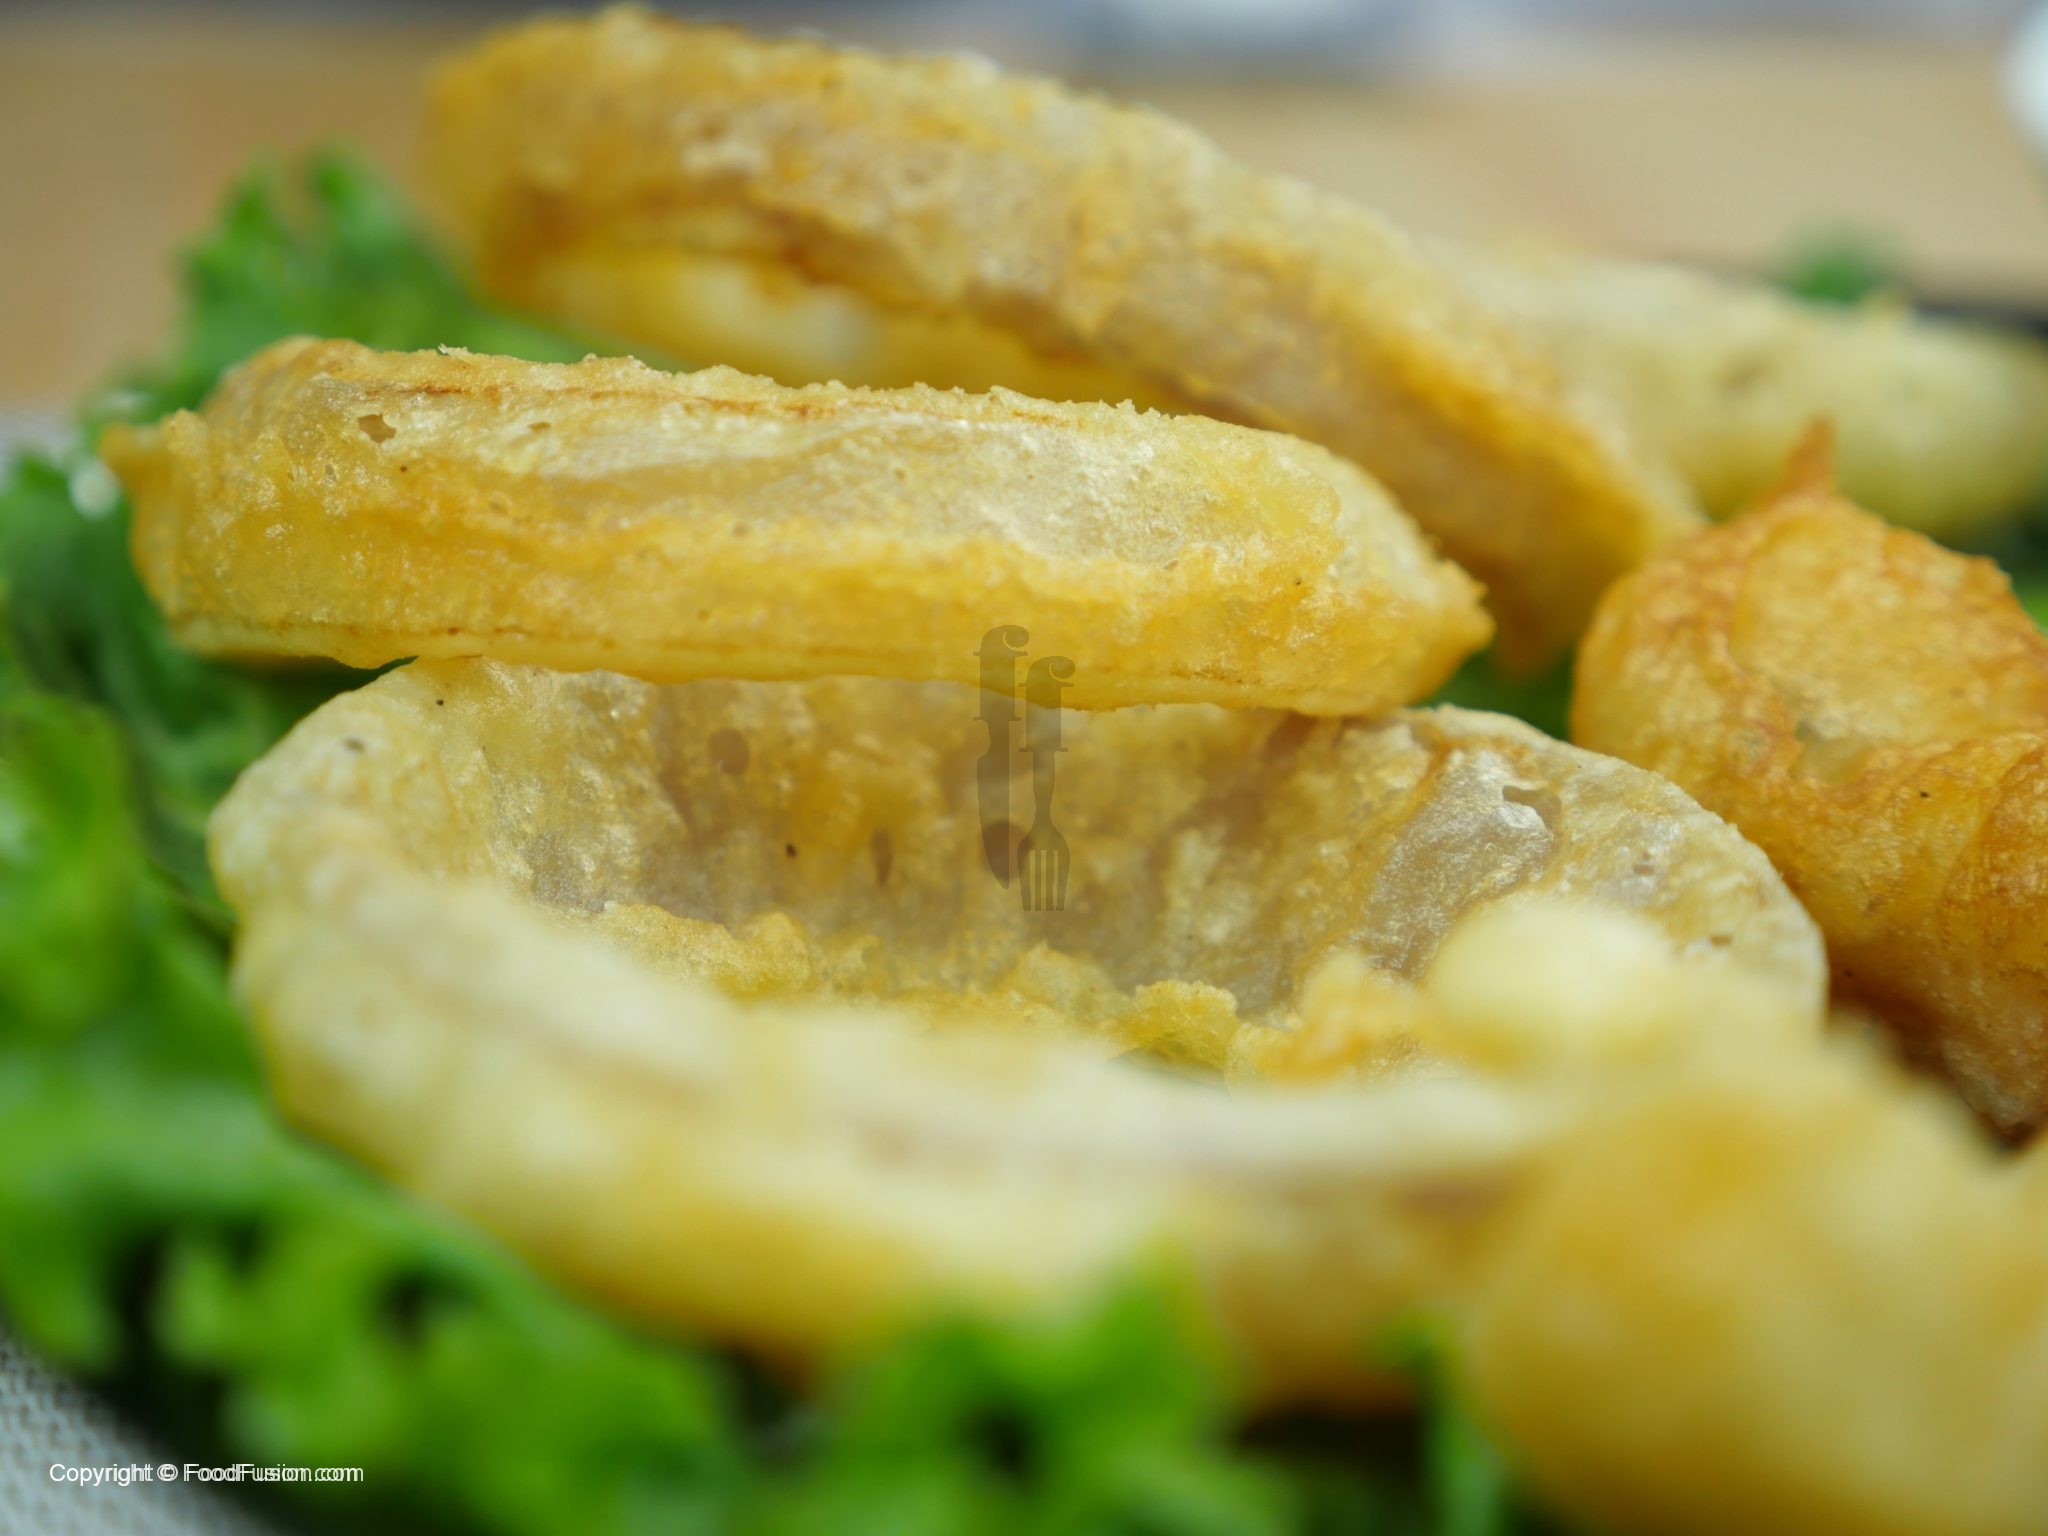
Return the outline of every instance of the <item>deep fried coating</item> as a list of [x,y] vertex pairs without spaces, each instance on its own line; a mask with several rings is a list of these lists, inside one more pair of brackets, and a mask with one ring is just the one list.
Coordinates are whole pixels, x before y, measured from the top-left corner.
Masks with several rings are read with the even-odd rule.
[[1917,315],[1897,301],[1876,301],[1852,308],[1804,302],[1757,283],[1725,280],[1679,267],[1589,260],[1562,253],[1442,247],[1439,253],[1468,285],[1545,347],[1561,368],[1618,405],[1637,440],[1674,461],[1712,514],[1730,515],[1770,485],[1804,432],[1819,418],[1834,423],[1840,487],[1850,500],[1892,521],[1949,541],[1985,534],[2029,506],[2048,473],[2048,349],[2032,338]]
[[596,335],[634,339],[684,361],[718,363],[794,385],[834,381],[888,389],[920,384],[982,392],[999,387],[1052,401],[1133,402],[1142,408],[1216,414],[1189,395],[1153,378],[1078,351],[1050,352],[964,309],[940,312],[884,306],[843,285],[818,281],[775,261],[719,251],[715,230],[706,230],[706,250],[682,245],[653,249],[584,246],[535,253],[520,269],[521,302],[534,311],[562,317]]
[[1567,1139],[1528,1171],[1533,1199],[1518,1212],[1461,1338],[1474,1399],[1538,1487],[1592,1529],[1688,1536],[2024,1536],[2048,1528],[2048,1179],[2027,1180],[1985,1146],[1953,1104],[1890,1080],[1869,1060],[1839,1049],[1705,1064],[1600,1086]]
[[455,353],[379,354],[347,342],[284,341],[230,373],[202,413],[109,432],[103,452],[135,500],[135,561],[180,641],[204,651],[325,655],[366,667],[405,657],[485,656],[571,669],[601,666],[659,680],[855,674],[969,680],[979,637],[996,625],[1022,625],[1035,652],[1069,656],[1077,668],[1065,702],[1085,708],[1174,699],[1291,707],[1308,713],[1374,712],[1428,694],[1488,633],[1475,589],[1364,475],[1326,451],[1273,433],[1120,408],[916,390],[788,389],[722,368],[676,377],[624,360],[553,366]]
[[[1407,1305],[1453,1291],[1478,1259],[1519,1160],[1550,1123],[1544,1096],[1396,1072],[1371,1086],[1244,1092],[1103,1058],[1102,1037],[1187,1057],[1241,1029],[1297,1030],[1301,980],[1335,954],[1370,962],[1392,986],[1423,976],[1460,919],[1536,893],[1635,917],[1677,970],[1669,988],[1737,979],[1771,1000],[1763,1031],[1778,1042],[1814,1036],[1825,975],[1817,935],[1760,855],[1665,782],[1494,717],[1428,710],[1370,725],[1185,705],[1071,719],[1055,808],[1074,860],[1066,912],[1029,913],[981,867],[970,689],[868,680],[671,685],[473,662],[411,665],[323,707],[244,777],[214,818],[214,868],[244,927],[234,970],[283,1106],[294,1119],[489,1226],[546,1267],[639,1315],[804,1354],[945,1302],[997,1308],[1074,1292],[1138,1262],[1179,1266],[1269,1395],[1346,1395],[1370,1384],[1365,1340]],[[1691,1033],[1738,1027],[1709,1013]]]
[[[1886,298],[1851,307],[1806,302],[1768,287],[1674,266],[1597,260],[1546,248],[1490,248],[1437,241],[1431,248],[1465,288],[1513,323],[1573,379],[1600,394],[1626,422],[1633,439],[1677,467],[1710,514],[1730,516],[1774,480],[1790,451],[1815,420],[1832,420],[1838,433],[1840,482],[1848,497],[1889,520],[1953,543],[1993,532],[2023,511],[2048,475],[2048,348],[2024,335],[1928,316]],[[519,270],[522,300],[607,335],[634,336],[790,383],[842,380],[889,388],[920,382],[982,390],[998,384],[1049,400],[1123,400],[1179,412],[1203,406],[1141,374],[1076,355],[1050,356],[967,314],[885,308],[842,286],[811,281],[783,265],[722,252],[713,226],[695,249],[589,247],[535,253]]]
[[1830,490],[1824,465],[1812,457],[1759,509],[1674,549],[1614,589],[1602,606],[1580,654],[1571,728],[1579,743],[1662,772],[1737,825],[1771,856],[1826,933],[1838,990],[1870,1007],[1947,1070],[1973,1105],[2009,1132],[2035,1126],[2048,1111],[2048,725],[2048,642],[2013,598],[2005,578],[1990,562],[1961,557],[1858,511]]
[[1714,963],[1714,940],[1675,947],[1669,930],[1603,895],[1565,897],[1535,885],[1472,909],[1453,924],[1416,985],[1352,950],[1337,949],[1310,968],[1295,988],[1281,1023],[1239,1019],[1234,1031],[1112,1032],[1114,1042],[1220,1068],[1231,1082],[1311,1083],[1472,1070],[1513,1073],[1552,1070],[1567,1074],[1663,1059],[1700,1038],[1780,1044],[1808,1033],[1816,1014],[1809,994],[1768,970]]
[[[1677,479],[1640,461],[1616,422],[1466,295],[1425,252],[1375,214],[1292,181],[1242,168],[1182,124],[959,57],[890,58],[799,39],[769,41],[621,9],[592,20],[546,19],[506,33],[444,69],[432,94],[428,155],[434,178],[490,285],[523,302],[581,294],[622,322],[630,305],[601,296],[607,262],[623,262],[619,282],[658,289],[664,254],[684,258],[673,296],[646,318],[686,329],[640,335],[694,357],[717,337],[696,325],[688,259],[707,253],[765,263],[930,316],[962,312],[1047,354],[1078,354],[1203,402],[1217,415],[1292,432],[1348,455],[1380,478],[1451,556],[1484,581],[1511,660],[1537,661],[1576,636],[1601,588],[1693,520]],[[563,260],[580,268],[567,284],[547,276]]]

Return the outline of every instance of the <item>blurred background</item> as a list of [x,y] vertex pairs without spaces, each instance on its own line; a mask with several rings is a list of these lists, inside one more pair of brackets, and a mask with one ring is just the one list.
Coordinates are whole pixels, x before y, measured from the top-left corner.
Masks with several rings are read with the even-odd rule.
[[[808,5],[731,0],[714,14],[768,28],[809,27],[877,45],[974,49],[1142,98],[1193,120],[1243,158],[1367,200],[1420,230],[1464,236],[1537,235],[1623,252],[1767,269],[1800,244],[1850,231],[1885,248],[1923,295],[2048,309],[2048,182],[2008,111],[2001,64],[2026,7],[2006,0],[993,0],[852,0]],[[348,140],[403,176],[410,166],[421,74],[455,41],[530,7],[471,3],[0,3],[0,411],[51,409],[157,343],[170,310],[171,274],[164,255],[203,222],[227,180],[255,154]]]

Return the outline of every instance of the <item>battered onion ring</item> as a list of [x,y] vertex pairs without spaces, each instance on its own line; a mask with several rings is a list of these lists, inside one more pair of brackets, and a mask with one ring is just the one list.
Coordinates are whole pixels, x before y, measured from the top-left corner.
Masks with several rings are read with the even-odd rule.
[[1077,668],[1064,702],[1085,708],[1174,699],[1284,706],[1312,713],[1372,712],[1428,694],[1488,633],[1475,589],[1363,474],[1312,444],[1198,418],[929,390],[788,389],[720,368],[678,378],[623,360],[546,365],[458,354],[378,354],[350,343],[297,340],[269,348],[227,376],[203,413],[109,432],[103,451],[134,497],[136,564],[181,642],[203,650],[326,655],[366,667],[405,657],[485,656],[570,669],[603,666],[665,681],[707,676],[797,678],[843,673],[971,680],[978,640],[995,625],[1022,625],[1035,652],[1067,655]]
[[1046,400],[1118,402],[1181,413],[1217,414],[1215,409],[1153,377],[1077,351],[1051,352],[963,309],[940,312],[887,306],[843,285],[814,280],[784,263],[724,250],[719,221],[712,217],[689,243],[628,249],[590,244],[535,254],[519,273],[520,301],[534,311],[563,317],[596,335],[636,338],[684,360],[712,361],[793,385],[836,381],[886,389],[921,384],[980,392],[1001,387]]
[[2033,338],[1920,316],[1898,302],[1878,301],[1851,308],[1808,303],[1765,287],[1670,266],[1597,261],[1558,252],[1441,247],[1438,252],[1464,282],[1544,345],[1561,368],[1620,407],[1638,441],[1670,457],[1715,515],[1731,514],[1769,486],[1812,422],[1827,418],[1837,433],[1840,484],[1846,497],[1892,521],[1949,541],[1988,533],[2027,507],[2048,473],[2048,350]]
[[1571,723],[1575,740],[1665,774],[1742,828],[1775,862],[1826,932],[1838,990],[1871,1008],[1947,1069],[1971,1104],[2008,1132],[2036,1126],[2048,1113],[2048,895],[2041,854],[2048,845],[2048,644],[1991,562],[1963,558],[1860,512],[1831,491],[1822,443],[1810,448],[1784,487],[1755,511],[1670,552],[1612,590],[1581,650]]
[[1363,1342],[1411,1303],[1453,1293],[1481,1255],[1521,1160],[1552,1124],[1546,1096],[1473,1079],[1246,1092],[1135,1068],[1054,1031],[928,1027],[1060,1016],[1087,1030],[1118,1014],[1287,1030],[1297,981],[1333,951],[1415,978],[1460,917],[1536,891],[1641,918],[1694,977],[1745,977],[1776,1004],[1759,1023],[1777,1041],[1813,1037],[1824,978],[1816,934],[1758,853],[1664,782],[1495,717],[1432,710],[1369,725],[1189,706],[1123,711],[1073,721],[1056,806],[1074,861],[1068,911],[1029,915],[982,870],[974,802],[974,694],[960,687],[861,680],[674,685],[475,663],[416,663],[324,706],[245,776],[215,815],[211,852],[222,889],[244,924],[233,971],[288,1116],[489,1227],[552,1271],[637,1315],[798,1355],[828,1348],[939,1304],[1002,1307],[1071,1294],[1148,1259],[1179,1266],[1266,1395],[1344,1397],[1373,1385]]
[[1999,1157],[1946,1094],[1900,1082],[1842,1048],[1713,1061],[1602,1082],[1584,1101],[1569,1135],[1531,1164],[1528,1200],[1474,1298],[1460,1341],[1473,1398],[1542,1492],[1593,1529],[1703,1536],[2025,1536],[2048,1521],[2048,1154]]
[[[1078,353],[1242,421],[1290,431],[1346,454],[1380,477],[1450,555],[1486,582],[1510,660],[1538,661],[1575,637],[1605,584],[1694,520],[1677,480],[1641,463],[1615,421],[1471,300],[1430,256],[1375,214],[1291,181],[1241,168],[1181,124],[962,58],[891,58],[794,39],[769,42],[621,8],[593,20],[548,19],[510,31],[444,69],[432,93],[428,153],[433,176],[491,287],[520,301],[560,297],[546,274],[557,260],[582,264],[579,292],[601,295],[606,262],[628,262],[627,282],[644,285],[648,260],[714,254],[768,263],[925,315],[965,314],[1049,353]],[[639,336],[694,357],[726,327]],[[647,319],[682,319],[703,310],[671,302]]]

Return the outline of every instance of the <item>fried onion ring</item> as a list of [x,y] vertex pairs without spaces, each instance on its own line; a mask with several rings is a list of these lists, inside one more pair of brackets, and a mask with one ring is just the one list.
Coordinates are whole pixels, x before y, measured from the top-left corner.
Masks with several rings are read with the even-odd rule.
[[1545,346],[1560,367],[1616,404],[1640,442],[1668,456],[1686,476],[1708,511],[1725,517],[1774,482],[1789,454],[1816,419],[1831,420],[1837,435],[1839,481],[1845,497],[1892,521],[1950,541],[1992,532],[2029,504],[2048,474],[2048,349],[2032,338],[1924,316],[1893,300],[1848,307],[1808,303],[1770,289],[1673,266],[1597,261],[1552,251],[1439,247],[1442,257],[1473,289]]
[[966,311],[935,312],[886,306],[840,284],[816,281],[784,264],[723,250],[714,229],[705,230],[702,249],[682,246],[628,250],[587,244],[535,255],[520,273],[520,300],[535,312],[558,316],[599,336],[629,338],[686,360],[715,362],[792,385],[839,382],[889,389],[921,384],[979,392],[1001,387],[1049,401],[1120,402],[1179,413],[1217,414],[1216,410],[1161,381],[1079,352],[1050,352]]
[[[548,19],[507,32],[443,69],[431,96],[428,155],[434,177],[489,286],[521,302],[593,294],[615,324],[634,315],[602,292],[607,263],[625,261],[622,282],[659,285],[663,257],[680,257],[681,286],[646,319],[684,322],[688,335],[636,327],[639,338],[706,361],[729,328],[689,298],[701,256],[735,257],[797,273],[927,317],[962,313],[1047,355],[1079,355],[1200,402],[1217,415],[1295,433],[1351,457],[1380,478],[1451,556],[1486,583],[1510,661],[1540,661],[1578,634],[1600,589],[1694,519],[1677,479],[1642,462],[1604,405],[1584,395],[1465,293],[1426,252],[1377,215],[1292,181],[1241,168],[1184,125],[960,57],[889,58],[800,39],[769,41],[620,8],[593,20]],[[547,275],[563,259],[583,269],[566,288]]]
[[553,1271],[638,1315],[804,1356],[935,1305],[1007,1306],[1067,1293],[1154,1258],[1181,1264],[1267,1394],[1343,1397],[1372,1384],[1361,1342],[1408,1304],[1456,1289],[1549,1111],[1483,1077],[1400,1073],[1352,1088],[1224,1088],[1107,1059],[1087,1039],[1147,1019],[1142,1036],[1299,1028],[1294,992],[1333,953],[1361,958],[1395,984],[1422,977],[1461,918],[1539,893],[1637,919],[1664,944],[1674,996],[1700,978],[1744,978],[1772,1001],[1758,1022],[1774,1041],[1813,1038],[1825,976],[1816,933],[1761,856],[1665,782],[1492,716],[1426,710],[1372,725],[1178,705],[1076,718],[1062,762],[1056,817],[1075,860],[1066,912],[1026,913],[979,863],[971,689],[871,680],[676,685],[470,662],[414,664],[324,706],[246,775],[215,815],[211,849],[222,889],[244,924],[234,969],[287,1115],[488,1226]]
[[2019,1163],[1997,1153],[1948,1096],[1877,1070],[1868,1052],[1835,1050],[1723,1059],[1607,1079],[1585,1098],[1570,1133],[1528,1170],[1532,1198],[1518,1210],[1460,1334],[1472,1397],[1541,1492],[1593,1529],[1700,1536],[2021,1536],[2048,1521],[2048,1185],[2040,1149]]
[[1488,632],[1475,589],[1362,473],[1325,451],[1274,433],[1100,405],[1053,405],[1013,395],[782,387],[721,368],[675,377],[626,360],[551,366],[460,354],[380,354],[346,342],[297,339],[270,348],[227,376],[203,413],[108,433],[104,455],[134,497],[136,564],[181,642],[206,651],[326,655],[362,667],[406,657],[488,656],[567,669],[604,667],[658,680],[858,674],[968,681],[977,640],[995,625],[1023,626],[1035,651],[1067,655],[1077,668],[1065,702],[1081,708],[1185,700],[1291,707],[1309,713],[1375,712],[1428,694]]
[[1580,654],[1571,728],[1578,742],[1663,773],[1742,828],[1774,861],[1825,931],[1839,993],[1870,1008],[1947,1069],[1969,1101],[2003,1130],[2023,1131],[2048,1117],[2048,890],[2040,851],[2048,845],[2048,640],[2015,600],[2002,572],[1861,513],[1833,492],[1820,443],[1759,509],[1670,551],[1610,592]]

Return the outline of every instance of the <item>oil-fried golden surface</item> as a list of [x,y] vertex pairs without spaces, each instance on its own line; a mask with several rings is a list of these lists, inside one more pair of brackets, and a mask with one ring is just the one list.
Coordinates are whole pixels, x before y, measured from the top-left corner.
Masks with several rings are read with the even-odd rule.
[[1817,419],[1829,419],[1837,432],[1839,485],[1848,499],[1890,520],[1950,541],[1986,533],[2029,506],[2048,473],[2048,349],[2034,338],[1921,316],[1893,299],[1844,308],[1801,301],[1757,283],[1726,280],[1678,267],[1597,261],[1560,252],[1446,247],[1438,252],[1470,287],[1545,346],[1560,367],[1619,406],[1638,441],[1674,461],[1711,513],[1731,514],[1774,481],[1791,450]]
[[1960,557],[1854,509],[1828,487],[1825,468],[1812,454],[1760,509],[1678,547],[1613,590],[1580,652],[1572,731],[1578,742],[1664,773],[1736,824],[1770,855],[1826,933],[1838,989],[1869,1006],[1946,1067],[1971,1103],[2007,1131],[2032,1127],[2048,1112],[2048,749],[2048,644],[1991,562]]
[[[503,1235],[549,1269],[638,1314],[792,1353],[824,1349],[939,1302],[1001,1307],[1073,1291],[1146,1261],[1180,1267],[1268,1395],[1346,1396],[1372,1385],[1363,1340],[1408,1305],[1455,1292],[1481,1256],[1525,1153],[1552,1125],[1544,1077],[1543,1040],[1502,1040],[1472,981],[1435,988],[1437,950],[1520,969],[1533,1018],[1612,1014],[1611,976],[1528,964],[1529,943],[1488,950],[1482,920],[1548,898],[1539,942],[1571,948],[1574,912],[1628,927],[1662,966],[1615,974],[1700,1006],[1664,1031],[1663,1051],[1706,1035],[1812,1040],[1825,977],[1816,933],[1759,854],[1664,781],[1497,718],[1439,709],[1366,724],[1178,705],[1069,719],[1054,816],[1073,853],[1067,911],[1030,914],[982,868],[973,776],[980,735],[971,689],[869,680],[673,685],[469,662],[414,664],[323,707],[242,780],[214,819],[214,868],[244,927],[234,970],[287,1114]],[[1370,1025],[1378,1014],[1439,1021],[1422,1063],[1382,1060],[1364,1085],[1245,1090],[1103,1058],[1132,1044],[1187,1061],[1228,1056],[1235,1039]],[[1571,1062],[1659,1055],[1642,1034],[1563,1050]]]
[[1532,1190],[1477,1297],[1463,1341],[1473,1397],[1541,1489],[1595,1529],[1693,1536],[2024,1536],[2048,1523],[2048,1162],[2038,1148],[2017,1166],[1992,1152],[1951,1101],[1886,1080],[1871,1061],[1839,1048],[1829,1053],[1782,1053],[1603,1083],[1569,1136],[1528,1170]]
[[[639,334],[704,362],[726,328],[697,329],[688,259],[709,253],[779,266],[900,309],[973,316],[1048,354],[1078,354],[1206,403],[1215,414],[1296,433],[1349,456],[1377,475],[1450,554],[1486,583],[1510,659],[1538,660],[1577,635],[1600,589],[1694,519],[1677,479],[1641,461],[1612,416],[1470,299],[1427,252],[1375,214],[1300,184],[1238,166],[1185,126],[961,57],[890,58],[798,39],[770,41],[617,9],[592,20],[542,20],[504,34],[442,70],[431,100],[428,155],[433,177],[489,284],[523,302],[593,295],[612,325],[632,318],[633,300],[601,296],[607,262],[621,263],[621,284],[658,289],[665,254],[685,258],[679,284],[646,318],[677,329]],[[568,283],[547,276],[558,260],[580,268]]]
[[852,674],[971,680],[980,636],[999,623],[1025,627],[1034,653],[1067,655],[1077,668],[1065,702],[1082,708],[1193,699],[1328,713],[1380,710],[1430,693],[1488,633],[1476,592],[1366,476],[1322,449],[1282,436],[1191,417],[929,390],[790,389],[721,368],[677,377],[624,360],[552,366],[456,353],[380,354],[347,342],[280,342],[229,374],[202,413],[110,432],[103,451],[134,497],[136,565],[181,642],[209,651],[327,655],[365,667],[409,656],[487,656],[570,669],[601,666],[659,680]]
[[536,311],[561,317],[597,335],[631,338],[687,362],[713,362],[794,385],[836,381],[888,389],[920,384],[982,392],[1001,387],[1045,400],[1123,403],[1181,413],[1218,414],[1217,410],[1154,378],[1074,350],[1052,352],[966,310],[936,311],[885,306],[844,285],[816,280],[782,262],[724,251],[715,218],[700,225],[701,239],[632,250],[589,244],[533,252],[519,269],[521,302]]

